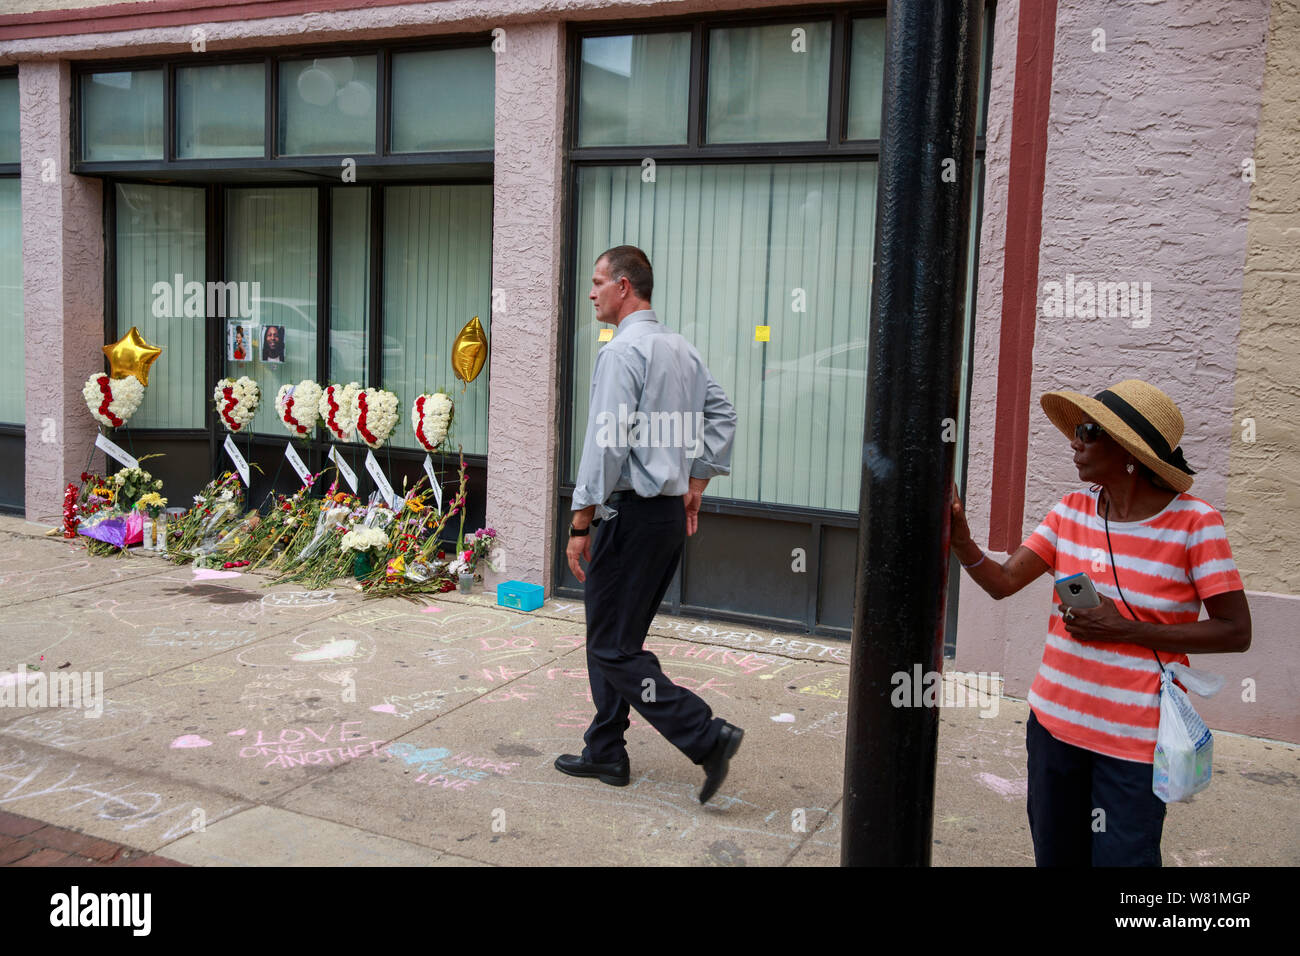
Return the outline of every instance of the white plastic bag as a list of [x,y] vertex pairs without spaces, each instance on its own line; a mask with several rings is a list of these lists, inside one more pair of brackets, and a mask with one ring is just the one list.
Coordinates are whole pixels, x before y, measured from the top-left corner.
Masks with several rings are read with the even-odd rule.
[[1178,663],[1169,663],[1163,671],[1160,701],[1160,717],[1153,766],[1153,792],[1165,803],[1185,801],[1209,785],[1212,773],[1213,736],[1193,707],[1186,693],[1174,683],[1175,676],[1190,689],[1202,696],[1211,696],[1222,687],[1222,676],[1199,671]]

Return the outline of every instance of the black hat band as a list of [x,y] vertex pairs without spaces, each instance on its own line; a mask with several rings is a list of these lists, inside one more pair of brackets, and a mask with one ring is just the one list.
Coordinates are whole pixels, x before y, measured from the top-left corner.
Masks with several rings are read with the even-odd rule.
[[1172,450],[1164,437],[1150,422],[1119,395],[1108,389],[1097,394],[1095,398],[1116,415],[1145,441],[1160,460],[1190,475],[1196,474],[1187,464],[1180,447]]

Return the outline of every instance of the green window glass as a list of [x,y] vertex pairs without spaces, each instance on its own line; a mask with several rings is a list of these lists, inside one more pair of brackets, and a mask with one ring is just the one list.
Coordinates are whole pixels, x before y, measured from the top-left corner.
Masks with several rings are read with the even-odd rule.
[[[588,290],[595,257],[611,246],[629,242],[647,251],[655,271],[654,309],[666,326],[683,334],[695,345],[737,409],[739,420],[731,476],[711,481],[709,493],[719,497],[849,511],[857,508],[865,408],[868,316],[875,223],[876,164],[858,163],[659,165],[656,184],[642,183],[639,165],[581,169],[578,177],[577,289]],[[589,301],[580,293],[576,298],[572,421],[575,436],[585,433],[589,409],[589,390],[600,330]],[[582,448],[580,439],[571,448],[570,479],[576,471]],[[755,342],[756,325],[770,326],[770,342]],[[806,468],[809,461],[825,462],[825,467]]]
[[678,32],[583,38],[580,81],[579,146],[650,145],[678,145],[687,143],[691,33]]
[[306,155],[372,153],[376,152],[376,57],[372,55],[284,61],[279,64],[279,152],[283,155]]
[[491,149],[494,144],[495,56],[490,47],[424,51],[395,54],[392,59],[391,151],[395,153],[450,150]]
[[19,138],[19,101],[17,76],[0,77],[0,163],[16,163],[20,161]]
[[846,139],[880,139],[886,27],[886,18],[881,16],[869,18],[854,18],[851,24],[851,46],[848,91],[848,110]]
[[82,158],[87,161],[149,160],[163,159],[163,123],[164,117],[163,70],[148,70],[96,73],[84,75],[81,82],[81,122]]
[[205,270],[205,189],[120,183],[115,186],[116,290],[116,320],[119,337],[135,325],[147,342],[165,350],[151,368],[144,400],[130,422],[133,428],[204,428],[208,396],[203,391],[207,294]]
[[351,381],[366,382],[368,373],[370,292],[370,221],[372,197],[369,189],[353,187],[333,187],[331,217],[330,330],[329,377],[331,381],[346,383]]
[[831,34],[829,21],[806,21],[774,25],[709,30],[707,140],[712,143],[803,141],[825,141],[827,135]]
[[176,156],[183,159],[194,158],[262,157],[265,150],[265,67],[261,62],[180,68],[176,70]]
[[[281,385],[317,378],[317,279],[318,191],[313,188],[240,188],[227,190],[226,257],[227,279],[235,283],[242,303],[237,315],[223,320],[224,375],[231,377],[246,375],[257,381],[262,397],[253,422],[253,431],[283,436],[287,434],[277,419],[274,400]],[[278,348],[268,349],[268,333],[283,343],[283,361],[272,360]],[[247,311],[241,307],[245,300],[253,307]]]
[[452,444],[461,444],[466,453],[487,454],[489,362],[464,393],[451,368],[451,348],[456,335],[474,316],[478,316],[490,343],[492,204],[491,185],[453,185],[445,186],[396,186],[385,189],[383,305],[385,330],[382,362],[384,387],[399,395],[401,419],[392,439],[398,446],[417,447],[409,412],[417,394],[446,389],[456,403]]
[[25,383],[24,326],[22,275],[22,232],[20,179],[16,177],[0,178],[0,341],[7,343],[7,347],[0,350],[0,422],[22,424],[25,420]]

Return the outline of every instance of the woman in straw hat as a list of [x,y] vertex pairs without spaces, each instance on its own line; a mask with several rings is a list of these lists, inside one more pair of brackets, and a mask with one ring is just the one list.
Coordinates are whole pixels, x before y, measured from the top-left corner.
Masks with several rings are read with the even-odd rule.
[[[1251,640],[1250,613],[1218,510],[1187,492],[1194,479],[1179,446],[1185,427],[1181,413],[1168,395],[1144,381],[1126,380],[1091,397],[1068,391],[1046,393],[1040,400],[1045,413],[1069,440],[1080,479],[1091,487],[1067,494],[1023,545],[1003,563],[987,555],[974,543],[960,502],[954,492],[951,547],[973,580],[997,600],[1015,593],[1047,572],[1056,580],[1082,572],[1088,574],[1101,600],[1100,607],[1084,610],[1054,604],[1041,663],[1029,693],[1028,752],[1028,812],[1037,865],[1160,865],[1160,841],[1166,806],[1152,791],[1152,764],[1158,723],[1161,670],[1170,661],[1187,662],[1186,653],[1245,652]],[[1197,620],[1203,602],[1209,619]]]

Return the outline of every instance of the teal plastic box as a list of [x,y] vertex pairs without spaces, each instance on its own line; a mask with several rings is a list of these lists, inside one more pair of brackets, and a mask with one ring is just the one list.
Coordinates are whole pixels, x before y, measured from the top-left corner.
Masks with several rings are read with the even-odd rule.
[[514,580],[500,583],[497,588],[497,601],[498,605],[522,611],[531,611],[542,607],[544,591],[541,586]]

